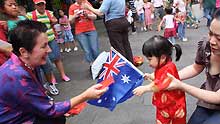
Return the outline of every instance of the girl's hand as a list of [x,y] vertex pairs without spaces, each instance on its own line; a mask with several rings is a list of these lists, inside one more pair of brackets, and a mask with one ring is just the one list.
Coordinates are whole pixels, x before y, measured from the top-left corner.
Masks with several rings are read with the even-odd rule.
[[141,86],[140,86],[134,89],[133,92],[134,95],[139,96],[143,95],[145,92],[149,92],[152,91],[152,84],[147,84],[149,85]]
[[153,74],[145,73],[144,75],[144,79],[147,80],[153,81],[154,79],[154,74],[152,73]]
[[133,90],[133,94],[137,96],[141,96],[144,92],[145,94],[146,86],[140,86],[138,87]]

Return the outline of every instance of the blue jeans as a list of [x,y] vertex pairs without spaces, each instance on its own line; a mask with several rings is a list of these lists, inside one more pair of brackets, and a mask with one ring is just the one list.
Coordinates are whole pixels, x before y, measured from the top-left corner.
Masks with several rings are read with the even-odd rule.
[[204,15],[204,17],[207,18],[207,26],[210,26],[212,20],[212,16],[215,10],[215,8],[205,8],[203,9]]
[[48,54],[51,61],[54,62],[56,60],[62,59],[61,58],[60,49],[56,41],[54,39],[53,41],[49,41],[48,43],[52,51]]
[[208,109],[203,107],[197,106],[196,110],[193,113],[188,122],[188,124],[220,124],[220,110],[218,110]]
[[85,53],[85,60],[90,63],[94,61],[97,57],[99,54],[98,36],[96,31],[91,31],[87,32],[84,32],[76,35],[76,37],[78,40],[81,47]]
[[180,40],[184,40],[182,39],[185,38],[185,32],[186,24],[184,23],[178,23],[178,36]]
[[140,23],[144,22],[144,13],[141,13],[139,16],[139,21]]

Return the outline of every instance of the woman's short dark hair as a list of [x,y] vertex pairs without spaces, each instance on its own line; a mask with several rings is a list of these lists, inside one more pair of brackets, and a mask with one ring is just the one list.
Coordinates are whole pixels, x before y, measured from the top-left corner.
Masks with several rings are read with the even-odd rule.
[[18,22],[17,27],[10,31],[9,36],[10,36],[9,38],[10,40],[9,41],[12,45],[13,49],[13,53],[14,53],[19,56],[20,56],[19,48],[20,49],[22,47],[26,49],[27,51],[31,53],[33,49],[36,44],[36,39],[41,33],[45,33],[47,30],[47,29],[46,25],[40,22],[28,20],[26,20]]
[[175,47],[176,51],[176,60],[177,62],[180,58],[182,54],[182,52],[181,48],[178,44],[174,44],[174,45],[167,39],[162,36],[158,35],[154,35],[154,36],[147,40],[143,45],[142,50],[143,54],[147,57],[151,57],[154,56],[159,58],[163,55],[166,55],[168,59],[169,58],[171,59],[173,47]]

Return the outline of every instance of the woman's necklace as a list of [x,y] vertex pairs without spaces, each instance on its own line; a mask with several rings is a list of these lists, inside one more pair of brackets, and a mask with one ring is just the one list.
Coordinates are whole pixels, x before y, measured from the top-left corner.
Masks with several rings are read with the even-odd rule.
[[24,63],[25,67],[27,67],[29,69],[33,71],[35,69],[33,68],[29,65],[25,63],[25,65]]

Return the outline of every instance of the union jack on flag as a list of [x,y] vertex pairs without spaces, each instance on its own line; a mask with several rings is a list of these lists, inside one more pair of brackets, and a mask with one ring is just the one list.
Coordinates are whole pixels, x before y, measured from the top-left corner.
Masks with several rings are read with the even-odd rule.
[[110,77],[108,76],[113,76],[114,73],[116,75],[120,72],[119,67],[124,66],[126,62],[121,58],[119,57],[120,56],[114,53],[116,52],[110,51],[108,59],[106,62],[106,64],[105,62],[103,66],[104,72],[103,70],[99,77],[99,79],[106,80],[108,78]]
[[106,61],[103,65],[103,67],[99,76],[97,83],[101,83],[108,79],[113,77],[114,82],[112,81],[107,81],[111,84],[108,84],[109,88],[107,92],[100,97],[100,99],[90,100],[87,102],[90,104],[98,106],[107,108],[112,111],[116,106],[118,103],[122,103],[134,95],[133,94],[132,92],[134,88],[141,85],[144,79],[143,77],[143,73],[139,70],[130,62],[124,57],[114,49],[111,46],[111,50],[108,57]]

